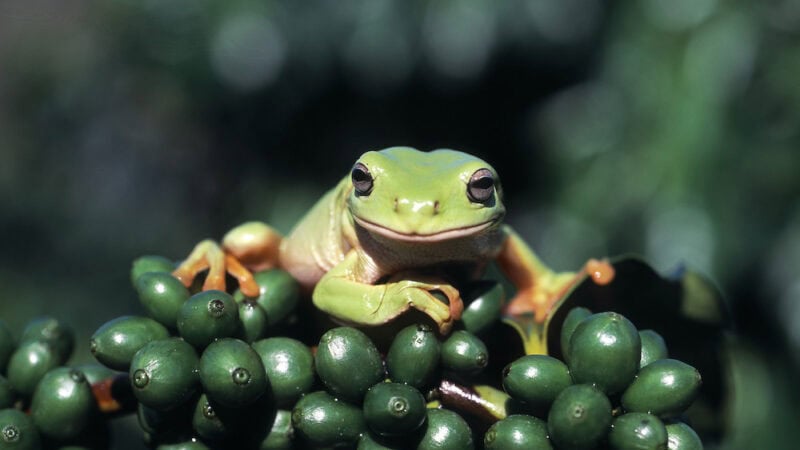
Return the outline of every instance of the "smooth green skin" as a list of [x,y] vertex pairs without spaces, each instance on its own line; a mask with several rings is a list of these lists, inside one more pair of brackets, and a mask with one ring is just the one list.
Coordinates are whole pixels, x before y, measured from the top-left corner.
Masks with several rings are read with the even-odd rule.
[[278,410],[270,431],[266,438],[259,444],[259,450],[290,450],[293,448],[294,434],[294,430],[292,426],[292,415],[291,411],[285,410]]
[[[410,277],[395,279],[383,285],[374,285],[380,278],[397,275],[398,267],[419,267],[421,258],[446,259],[445,254],[463,254],[458,260],[481,262],[490,260],[501,248],[504,236],[499,224],[506,211],[496,189],[490,201],[482,203],[472,202],[465,191],[470,178],[480,168],[488,169],[499,180],[493,168],[483,160],[461,152],[442,149],[424,153],[406,146],[366,152],[358,159],[375,179],[369,196],[356,193],[349,174],[319,201],[291,233],[282,251],[282,263],[306,284],[315,285],[312,302],[321,310],[344,322],[366,325],[382,325],[411,308],[419,309],[436,321],[442,332],[448,332],[454,320],[448,307],[430,293],[437,288],[438,282]],[[313,274],[307,269],[308,253],[320,261],[337,261],[330,267],[316,267]],[[416,263],[406,262],[411,257]]]
[[166,411],[176,407],[183,403],[198,390],[198,373],[199,359],[195,350],[190,344],[179,338],[170,338],[150,342],[141,348],[134,356],[132,360],[129,374],[134,394],[139,401],[147,406],[160,411]]
[[195,406],[192,417],[192,428],[196,434],[204,440],[218,441],[228,437],[229,431],[225,425],[217,415],[213,407],[209,402],[206,394],[202,394],[198,400]]
[[592,315],[591,311],[584,307],[574,307],[569,311],[562,324],[560,339],[560,343],[563,359],[567,364],[569,361],[569,341],[577,326],[585,319]]
[[170,260],[162,256],[154,255],[143,255],[133,261],[130,273],[131,284],[135,287],[137,278],[146,272],[165,272],[170,273],[175,267],[174,263]]
[[210,450],[208,446],[199,441],[188,441],[174,444],[166,444],[157,446],[155,450]]
[[479,281],[467,288],[465,299],[472,299],[465,307],[461,317],[463,323],[466,331],[474,334],[479,335],[489,330],[499,319],[501,315],[501,310],[505,300],[505,293],[502,284],[495,281]]
[[607,396],[602,392],[591,385],[583,384],[576,384],[568,387],[562,391],[552,404],[547,420],[550,439],[558,448],[573,450],[594,448],[606,435],[612,422],[612,406]]
[[667,423],[665,427],[666,428],[668,444],[667,448],[670,450],[703,450],[703,445],[701,440],[695,431],[690,426],[683,422],[677,421],[671,423]]
[[20,341],[20,345],[29,342],[40,341],[49,343],[55,351],[59,359],[59,364],[64,364],[70,357],[75,345],[75,334],[71,327],[62,322],[52,317],[40,317],[32,320],[27,324],[23,331]]
[[275,337],[260,340],[252,344],[252,347],[261,359],[271,386],[276,405],[280,408],[291,408],[297,401],[301,395],[310,391],[314,383],[315,378],[314,365],[314,357],[308,347],[301,342],[291,338],[283,337]]
[[240,339],[252,344],[254,342],[265,337],[269,328],[269,322],[266,313],[260,305],[254,301],[248,300],[237,301],[239,311],[238,311],[240,326],[236,336]]
[[37,450],[41,448],[41,438],[38,430],[30,417],[21,411],[14,409],[2,409],[0,412],[0,450]]
[[0,374],[5,374],[8,361],[10,357],[17,345],[12,333],[8,326],[4,321],[0,320]]
[[71,368],[61,367],[52,370],[45,375],[37,386],[31,402],[31,417],[40,433],[49,438],[60,440],[75,438],[85,429],[96,409],[95,401],[91,387],[82,372]]
[[254,402],[269,391],[269,382],[261,359],[256,351],[243,341],[232,338],[225,338],[214,342],[207,347],[200,358],[199,371],[201,384],[208,397],[213,401],[228,407],[242,407]]
[[441,344],[434,330],[426,324],[415,324],[404,328],[396,335],[386,355],[386,364],[389,376],[395,382],[405,383],[420,389],[428,387],[433,383],[440,366],[441,350]]
[[128,371],[134,354],[146,344],[151,341],[169,338],[169,332],[163,325],[156,321],[147,317],[135,316],[122,316],[105,323],[94,333],[90,341],[90,349],[95,358],[105,366],[115,370]]
[[634,412],[630,412],[615,418],[608,436],[608,440],[611,447],[617,450],[667,450],[667,431],[662,421],[658,418],[650,414]]
[[447,409],[427,409],[427,422],[423,436],[416,446],[417,450],[470,450],[474,448],[474,443],[471,429],[465,420],[455,412]]
[[[352,215],[362,220],[393,230],[398,233],[428,235],[442,231],[482,224],[497,217],[504,210],[500,202],[484,207],[476,206],[465,194],[466,183],[475,171],[486,167],[496,176],[496,172],[483,160],[468,154],[451,150],[437,150],[430,152],[422,152],[406,147],[394,147],[388,149],[364,153],[357,161],[367,167],[375,180],[374,186],[369,196],[357,197],[354,192],[349,204]],[[428,205],[427,200],[433,198],[441,198],[438,211],[433,210],[433,204]],[[423,217],[420,212],[431,213]],[[395,198],[398,204],[395,211]],[[422,211],[430,207],[431,211]],[[350,175],[345,179],[350,182]]]
[[216,290],[208,290],[197,293],[184,302],[178,313],[177,320],[177,328],[182,338],[199,350],[202,350],[217,339],[230,337],[237,333],[240,327],[238,306],[232,296],[224,292]]
[[[284,239],[267,225],[259,222],[247,222],[226,233],[220,250],[211,240],[200,243],[195,256],[215,263],[215,272],[225,268],[218,256],[221,250],[255,267],[278,266],[291,273],[304,291],[312,291],[314,305],[338,323],[365,326],[381,326],[413,308],[430,317],[442,335],[449,334],[462,311],[461,294],[446,280],[477,275],[494,260],[518,291],[509,304],[516,310],[535,312],[540,320],[575,279],[576,273],[556,273],[544,265],[513,229],[501,223],[505,214],[498,174],[487,162],[465,153],[449,149],[422,152],[409,147],[392,147],[364,153],[355,163],[350,173],[320,199]],[[546,353],[546,343],[540,332],[526,342],[528,353]],[[449,301],[444,302],[435,297],[435,292],[442,292]],[[187,263],[179,271],[189,274],[191,267]]]
[[303,396],[295,406],[292,412],[292,425],[296,431],[296,436],[314,446],[321,447],[328,447],[353,445],[358,439],[361,433],[367,430],[361,409],[346,402],[337,400],[327,392],[321,391],[316,391]]
[[484,449],[489,450],[526,450],[530,449],[543,450],[552,450],[553,447],[548,437],[547,423],[542,420],[533,416],[519,414],[509,416],[495,423],[489,428],[484,436]]
[[664,338],[659,334],[653,330],[639,330],[641,346],[640,369],[657,360],[668,358],[668,350]]
[[563,389],[571,385],[572,381],[568,368],[562,361],[547,355],[526,355],[515,360],[503,370],[503,388],[513,399],[522,401],[537,408],[548,408]]
[[10,384],[6,378],[0,375],[0,409],[4,409],[13,406],[16,397],[14,393]]
[[370,387],[384,379],[384,369],[380,354],[372,341],[362,331],[349,327],[338,327],[325,332],[320,340],[315,357],[315,366],[317,373],[329,392],[335,396],[354,403],[359,404]]
[[61,364],[60,358],[51,344],[39,341],[29,341],[31,342],[22,343],[11,356],[7,370],[7,378],[13,390],[21,397],[28,398],[32,395],[38,383],[47,372]]
[[415,431],[422,425],[426,418],[426,403],[422,394],[414,387],[398,383],[378,383],[369,389],[364,397],[363,408],[365,421],[371,430],[378,434],[388,436],[403,435]]
[[459,330],[452,333],[444,342],[441,349],[441,363],[443,368],[451,370],[458,373],[469,374],[475,374],[485,368],[488,364],[489,355],[488,350],[482,340],[473,334],[463,330]]
[[[299,286],[296,280],[286,271],[279,269],[272,269],[258,272],[253,275],[260,289],[259,294],[254,300],[259,304],[266,314],[268,327],[273,327],[285,320],[295,309],[299,302],[300,294]],[[234,298],[238,301],[242,301],[245,297],[239,289],[234,294]]]
[[189,290],[177,279],[167,272],[146,272],[136,279],[135,287],[140,301],[148,315],[168,328],[172,330],[176,329],[178,314],[183,304],[190,296]]
[[621,403],[626,411],[647,412],[663,418],[673,417],[681,413],[690,406],[699,393],[702,382],[699,372],[693,367],[680,361],[672,359],[661,359],[653,362],[642,369],[635,379],[621,397]]
[[584,383],[593,384],[609,396],[622,391],[632,382],[638,370],[641,354],[641,343],[638,331],[632,323],[622,315],[612,312],[605,312],[592,315],[584,320],[578,325],[570,339],[568,348],[570,357],[568,365],[573,381],[577,384]]

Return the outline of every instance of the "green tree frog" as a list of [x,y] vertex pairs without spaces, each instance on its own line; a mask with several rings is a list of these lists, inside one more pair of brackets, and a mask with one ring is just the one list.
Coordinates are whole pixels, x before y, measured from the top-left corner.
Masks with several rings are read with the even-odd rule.
[[[451,280],[479,276],[490,261],[495,261],[518,291],[505,310],[513,314],[532,312],[538,322],[544,322],[551,308],[581,273],[556,273],[542,263],[511,227],[502,223],[505,212],[498,175],[488,163],[469,154],[449,149],[422,152],[405,146],[366,152],[355,162],[350,173],[322,197],[287,236],[283,237],[263,222],[248,222],[228,232],[220,245],[210,239],[200,242],[185,261],[175,270],[174,275],[188,286],[199,272],[209,269],[203,289],[225,289],[225,272],[235,277],[245,295],[257,295],[259,289],[250,272],[277,266],[291,273],[312,296],[314,305],[340,322],[365,326],[385,324],[411,308],[422,311],[437,324],[441,333],[447,334],[463,310],[462,300]],[[607,282],[613,275],[609,265],[590,259],[583,269],[599,283]],[[445,303],[432,294],[437,291],[448,297]]]

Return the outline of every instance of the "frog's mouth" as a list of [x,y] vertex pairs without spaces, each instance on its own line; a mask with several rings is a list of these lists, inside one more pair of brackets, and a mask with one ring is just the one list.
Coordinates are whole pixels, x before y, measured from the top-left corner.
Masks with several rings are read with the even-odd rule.
[[461,227],[453,228],[426,234],[413,232],[400,232],[376,223],[365,220],[365,219],[353,216],[356,223],[370,232],[393,240],[405,242],[435,242],[475,235],[491,227],[497,223],[497,220],[493,219],[478,224]]

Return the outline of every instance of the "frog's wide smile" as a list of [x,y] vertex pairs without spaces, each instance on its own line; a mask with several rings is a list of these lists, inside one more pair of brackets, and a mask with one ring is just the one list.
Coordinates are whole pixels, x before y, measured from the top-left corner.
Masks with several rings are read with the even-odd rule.
[[431,233],[402,232],[387,227],[358,217],[354,215],[353,218],[358,225],[369,231],[393,240],[407,242],[434,242],[441,241],[468,236],[472,236],[485,230],[497,223],[497,219],[493,219],[473,225],[453,228],[442,230]]

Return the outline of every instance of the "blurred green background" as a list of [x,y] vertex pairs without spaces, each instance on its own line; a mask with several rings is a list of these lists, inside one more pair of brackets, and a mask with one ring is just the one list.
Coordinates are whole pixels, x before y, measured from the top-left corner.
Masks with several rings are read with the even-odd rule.
[[[360,152],[395,145],[466,150],[489,160],[502,175],[510,222],[557,269],[577,269],[588,257],[636,253],[666,273],[683,263],[713,278],[728,298],[739,335],[730,353],[733,400],[727,415],[731,424],[722,449],[795,448],[800,433],[797,380],[800,357],[800,109],[800,0],[689,0],[371,1],[49,0],[1,0],[0,17],[0,317],[20,330],[26,320],[43,313],[60,317],[77,329],[82,345],[73,361],[91,361],[85,341],[100,324],[119,315],[141,312],[127,277],[131,259],[150,252],[180,259],[203,237],[216,237],[245,220],[264,220],[285,232],[320,195],[346,173]],[[117,425],[120,448],[137,448],[137,432],[125,421]]]

